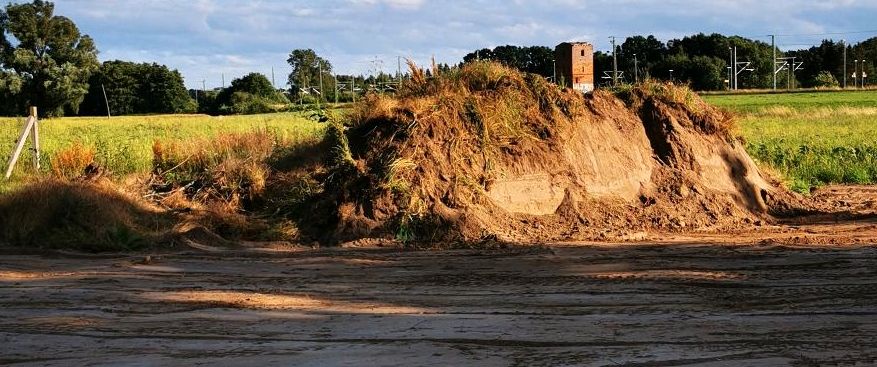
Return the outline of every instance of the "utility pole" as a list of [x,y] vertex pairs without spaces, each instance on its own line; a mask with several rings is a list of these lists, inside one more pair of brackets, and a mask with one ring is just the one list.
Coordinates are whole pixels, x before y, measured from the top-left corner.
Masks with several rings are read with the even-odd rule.
[[224,75],[224,73],[221,74],[222,82],[222,86],[224,90],[226,87]]
[[737,54],[737,48],[738,47],[734,46],[733,54],[734,66],[734,90],[738,90],[738,70],[737,59],[738,61]]
[[635,84],[637,84],[639,83],[638,70],[638,64],[637,55],[635,54],[633,54],[634,58],[634,64],[635,80]]
[[[323,82],[323,75],[322,62],[318,62],[319,70],[319,81],[320,85],[319,96],[319,100],[321,103],[324,96],[323,93],[324,89]],[[319,107],[319,102],[318,105]]]
[[107,94],[103,83],[101,83],[101,84],[103,95],[104,98],[107,111],[107,117],[110,118],[111,118],[111,114],[110,109],[108,102]]
[[613,73],[612,78],[613,86],[617,86],[618,67],[617,63],[616,42],[616,36],[612,36],[610,37],[613,50],[612,54],[613,56]]
[[733,81],[733,75],[734,70],[733,65],[735,65],[733,54],[732,47],[729,46],[729,57],[728,70],[729,68],[728,76],[728,80],[729,90],[734,90],[735,88]]
[[206,91],[206,79],[202,79],[202,90],[205,91]]
[[726,82],[728,90],[730,91],[732,87],[731,84],[731,77],[732,69],[731,65],[726,67],[727,71],[726,76],[727,77]]
[[841,40],[841,41],[843,45],[843,88],[846,89],[847,87],[847,49],[846,42],[845,40]]
[[852,75],[854,83],[854,88],[858,88],[859,86],[859,76],[858,59],[854,60],[854,72]]
[[[777,51],[775,43],[775,35],[771,35],[772,45],[773,59],[774,69],[775,67],[777,57],[776,52]],[[776,73],[773,73],[773,90],[776,90],[777,86],[777,84]]]
[[865,71],[865,66],[866,60],[863,59],[862,62],[862,76],[861,80],[862,80],[861,84],[863,89],[865,88],[865,84],[867,76],[866,72]]
[[338,87],[338,83],[337,74],[333,74],[335,89],[334,87],[335,94],[334,92],[335,98],[335,102],[336,106],[339,102],[338,97],[339,90]]
[[272,86],[275,90],[276,88],[275,77],[275,73],[273,65],[271,69]]
[[401,84],[402,79],[401,66],[401,56],[397,56],[397,91]]

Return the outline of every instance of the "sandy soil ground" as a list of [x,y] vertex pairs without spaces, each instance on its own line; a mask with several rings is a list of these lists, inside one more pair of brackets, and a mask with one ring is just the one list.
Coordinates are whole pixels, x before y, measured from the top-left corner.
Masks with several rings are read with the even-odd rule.
[[71,254],[26,255],[5,249],[0,258],[0,364],[41,365],[236,365],[365,366],[369,365],[670,366],[877,366],[877,245],[877,222],[869,216],[760,228],[745,233],[650,236],[646,243],[606,244],[574,244],[498,250],[414,251],[357,248],[321,250],[255,248],[216,253],[198,252],[152,255],[87,256]]

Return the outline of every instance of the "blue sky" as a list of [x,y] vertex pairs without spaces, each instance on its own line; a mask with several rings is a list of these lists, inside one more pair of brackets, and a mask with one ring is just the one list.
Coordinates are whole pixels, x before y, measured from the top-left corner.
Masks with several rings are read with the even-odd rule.
[[[290,70],[285,61],[292,48],[311,48],[331,61],[338,73],[367,74],[374,69],[395,72],[399,55],[425,65],[433,56],[438,62],[457,63],[467,53],[475,49],[508,44],[552,46],[563,41],[580,40],[592,42],[601,50],[610,50],[608,37],[653,34],[664,40],[700,32],[735,34],[768,41],[767,34],[796,35],[779,37],[777,43],[783,49],[800,48],[819,43],[822,38],[846,39],[853,42],[877,36],[877,0],[707,0],[695,1],[673,0],[467,0],[287,0],[56,0],[56,13],[72,18],[83,32],[95,38],[103,60],[121,59],[142,62],[159,62],[181,71],[190,87],[201,86],[203,80],[208,88],[220,86],[223,73],[227,84],[233,78],[255,71],[270,75],[274,67],[277,85],[282,87]],[[829,35],[842,32],[862,32]]]

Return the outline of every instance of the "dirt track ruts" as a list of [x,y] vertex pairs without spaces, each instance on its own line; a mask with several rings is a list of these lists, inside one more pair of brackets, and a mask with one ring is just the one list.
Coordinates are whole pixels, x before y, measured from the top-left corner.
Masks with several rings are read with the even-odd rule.
[[80,259],[65,257],[2,255],[0,274],[0,363],[39,365],[130,364],[285,365],[593,365],[676,366],[813,365],[868,366],[877,364],[877,248],[870,246],[840,247],[712,246],[678,245],[609,245],[566,247],[539,250],[415,252],[367,250],[317,251],[271,256],[164,255],[142,265],[143,257]]

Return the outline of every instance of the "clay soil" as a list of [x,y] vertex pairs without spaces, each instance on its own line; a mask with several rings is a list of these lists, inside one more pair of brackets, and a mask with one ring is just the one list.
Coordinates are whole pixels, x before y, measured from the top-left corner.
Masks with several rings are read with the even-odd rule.
[[649,234],[645,240],[623,243],[576,243],[484,250],[445,250],[415,251],[387,248],[310,249],[261,245],[229,249],[206,247],[184,253],[90,256],[61,253],[25,254],[6,249],[0,260],[0,364],[69,366],[99,364],[122,365],[411,365],[736,366],[871,366],[877,364],[877,246],[877,220],[872,216],[877,189],[861,188],[828,188],[815,195],[857,209],[856,215],[815,218],[732,233]]

